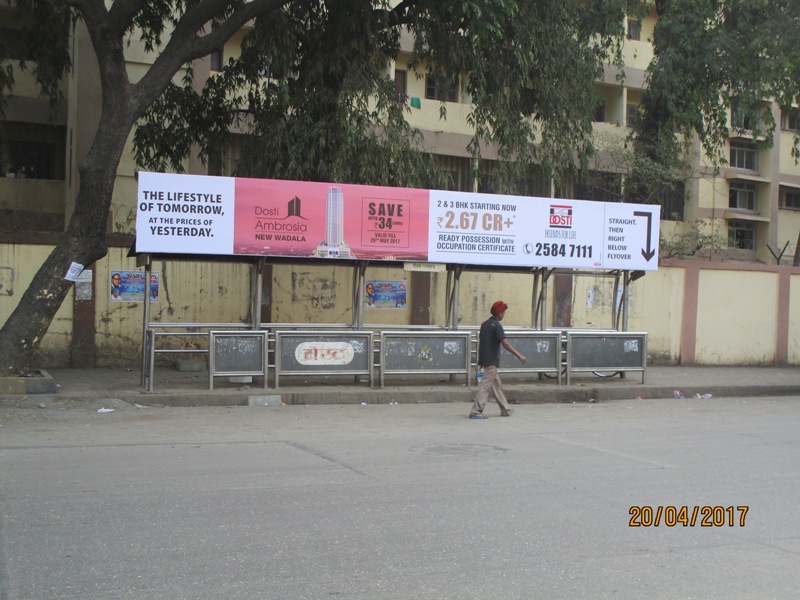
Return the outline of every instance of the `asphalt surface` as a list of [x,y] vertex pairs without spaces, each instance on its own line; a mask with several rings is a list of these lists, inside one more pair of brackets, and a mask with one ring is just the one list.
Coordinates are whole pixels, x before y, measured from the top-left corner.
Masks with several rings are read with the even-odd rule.
[[521,404],[511,418],[467,419],[468,405],[443,402],[392,404],[207,406],[198,408],[142,405],[117,398],[121,384],[92,396],[52,395],[36,403],[6,397],[0,403],[0,596],[1,600],[216,599],[573,599],[790,599],[800,590],[800,522],[795,515],[800,493],[800,396],[729,396],[635,399],[642,386],[628,381],[630,399]]

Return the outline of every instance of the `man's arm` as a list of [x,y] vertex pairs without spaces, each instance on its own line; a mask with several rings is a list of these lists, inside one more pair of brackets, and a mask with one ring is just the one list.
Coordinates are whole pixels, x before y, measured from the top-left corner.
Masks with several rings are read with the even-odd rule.
[[511,353],[519,359],[522,364],[525,364],[527,360],[525,356],[521,354],[510,344],[506,338],[503,338],[501,341],[502,346]]

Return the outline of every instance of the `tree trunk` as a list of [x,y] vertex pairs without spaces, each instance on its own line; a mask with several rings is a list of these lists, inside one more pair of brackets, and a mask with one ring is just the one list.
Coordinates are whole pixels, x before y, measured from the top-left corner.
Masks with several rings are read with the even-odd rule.
[[74,211],[67,228],[23,295],[14,311],[0,330],[0,376],[12,376],[33,368],[37,350],[59,308],[74,284],[64,278],[73,262],[87,267],[107,254],[106,227],[117,170],[125,143],[134,123],[128,107],[118,105],[103,113],[92,147],[79,167],[80,183]]
[[793,266],[798,267],[796,266],[800,266],[800,233],[799,231],[797,242],[795,248],[793,262]]

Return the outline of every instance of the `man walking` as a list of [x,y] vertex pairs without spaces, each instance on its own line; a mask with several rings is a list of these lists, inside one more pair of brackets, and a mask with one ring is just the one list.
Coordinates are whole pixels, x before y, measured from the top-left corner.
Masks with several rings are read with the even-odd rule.
[[491,308],[491,317],[481,325],[479,337],[478,360],[478,366],[483,369],[483,376],[480,382],[469,417],[473,419],[483,419],[488,417],[482,414],[487,401],[490,389],[500,408],[501,416],[507,417],[513,413],[504,394],[501,381],[497,374],[501,345],[520,360],[523,365],[526,361],[526,357],[519,353],[507,340],[501,322],[509,305],[501,301],[496,301]]

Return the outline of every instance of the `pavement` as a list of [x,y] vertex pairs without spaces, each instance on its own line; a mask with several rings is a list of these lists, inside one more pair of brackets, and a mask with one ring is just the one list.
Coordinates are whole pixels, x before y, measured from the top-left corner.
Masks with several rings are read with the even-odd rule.
[[[70,404],[87,403],[113,407],[115,403],[149,406],[245,406],[347,404],[415,404],[472,401],[476,388],[474,384],[467,386],[462,376],[452,377],[447,375],[395,376],[386,380],[386,387],[380,388],[377,377],[372,388],[368,380],[349,376],[325,377],[281,377],[281,388],[264,387],[261,377],[245,383],[232,381],[226,377],[215,377],[213,390],[209,390],[208,371],[184,371],[171,367],[158,367],[153,378],[153,392],[142,384],[141,370],[128,368],[49,369],[43,372],[53,378],[55,392],[46,393],[0,393],[0,406],[45,406],[52,403]],[[647,368],[643,382],[642,373],[631,372],[620,375],[572,374],[570,386],[536,374],[501,373],[507,397],[515,404],[597,402],[632,399],[672,399],[681,395],[687,398],[777,396],[800,396],[800,366],[767,367],[759,366],[713,367],[705,366],[652,366]]]

